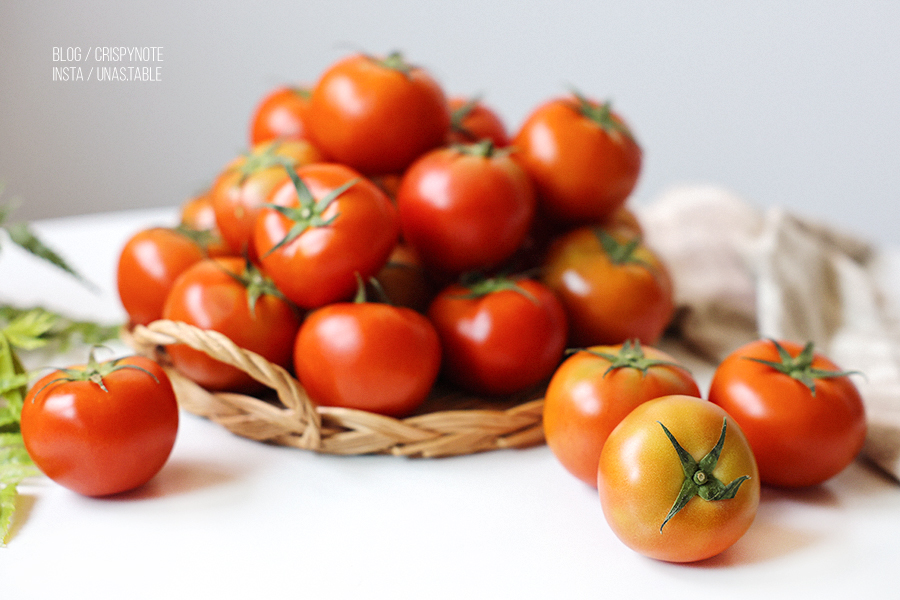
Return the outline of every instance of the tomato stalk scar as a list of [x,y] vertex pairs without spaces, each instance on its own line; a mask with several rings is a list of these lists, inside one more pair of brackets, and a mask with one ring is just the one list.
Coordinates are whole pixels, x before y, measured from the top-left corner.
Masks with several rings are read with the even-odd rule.
[[728,418],[724,418],[719,438],[712,450],[698,462],[682,447],[665,425],[657,420],[677,453],[684,473],[684,478],[680,492],[660,528],[660,534],[667,522],[685,507],[691,499],[697,496],[707,501],[717,501],[731,499],[735,497],[741,484],[750,477],[746,475],[740,477],[726,485],[713,475],[713,471],[717,465],[725,440]]

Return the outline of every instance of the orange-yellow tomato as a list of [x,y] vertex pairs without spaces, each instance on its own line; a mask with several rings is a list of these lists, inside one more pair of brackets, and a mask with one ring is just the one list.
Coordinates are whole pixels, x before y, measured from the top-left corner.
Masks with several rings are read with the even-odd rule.
[[[717,555],[736,543],[751,526],[757,511],[760,495],[760,480],[755,459],[746,438],[737,423],[717,405],[698,398],[676,395],[650,400],[636,408],[613,430],[602,449],[598,470],[598,490],[605,518],[618,538],[633,550],[652,558],[673,562],[693,562]],[[693,486],[700,495],[689,497],[680,509],[676,510],[682,491]],[[707,500],[702,496],[724,488],[730,490],[734,496]],[[686,467],[667,431],[683,450],[690,468]]]

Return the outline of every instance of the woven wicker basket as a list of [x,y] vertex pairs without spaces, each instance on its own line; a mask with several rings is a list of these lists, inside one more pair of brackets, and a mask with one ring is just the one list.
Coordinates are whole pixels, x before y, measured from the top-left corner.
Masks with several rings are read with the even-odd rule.
[[[289,372],[254,353],[240,348],[223,335],[179,322],[161,320],[123,333],[123,339],[138,353],[156,360],[167,370],[182,408],[219,424],[240,436],[269,443],[334,454],[389,454],[420,457],[454,456],[505,448],[521,448],[540,444],[544,441],[542,421],[544,387],[538,387],[513,397],[487,400],[472,397],[453,390],[435,389],[420,411],[406,418],[399,419],[353,409],[318,406],[312,402],[301,385]],[[166,358],[165,345],[183,343],[244,371],[272,391],[259,397],[233,393],[211,393],[179,373]]]

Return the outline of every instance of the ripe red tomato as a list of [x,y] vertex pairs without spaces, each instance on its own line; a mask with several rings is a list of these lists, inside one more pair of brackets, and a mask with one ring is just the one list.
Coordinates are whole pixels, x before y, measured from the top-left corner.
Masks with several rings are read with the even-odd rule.
[[537,281],[528,279],[489,278],[472,282],[466,285],[454,284],[441,291],[429,307],[428,315],[439,333],[444,351],[444,371],[448,379],[461,387],[477,394],[504,395],[527,389],[547,379],[558,365],[565,349],[567,330],[565,313],[559,301],[551,291]]
[[489,138],[496,147],[505,147],[509,145],[509,136],[505,124],[496,111],[486,105],[478,98],[467,98],[455,97],[448,100],[451,113],[451,125],[447,144],[468,144],[475,143]]
[[641,404],[625,417],[609,436],[601,452],[598,470],[598,490],[604,515],[612,530],[627,546],[648,557],[673,562],[693,562],[717,555],[732,545],[746,533],[755,518],[760,498],[760,482],[754,457],[747,440],[736,421],[717,405],[695,397],[675,395],[658,398]]
[[711,384],[708,398],[731,414],[744,430],[757,458],[761,478],[764,483],[786,487],[802,487],[816,485],[834,476],[852,462],[862,448],[867,431],[863,401],[848,372],[843,372],[828,358],[815,352],[811,343],[803,347],[790,341],[757,340],[737,349],[717,366]]
[[577,351],[566,359],[554,373],[545,394],[543,420],[546,442],[556,457],[569,472],[594,488],[597,484],[597,468],[601,451],[608,436],[624,417],[640,404],[661,396],[676,394],[700,397],[701,393],[691,373],[670,355],[656,348],[629,342],[620,345],[592,347]]
[[541,206],[549,217],[568,224],[581,224],[601,221],[624,203],[634,188],[641,170],[642,152],[627,125],[609,106],[574,95],[551,100],[538,107],[528,116],[512,141],[516,157],[535,182]]
[[474,270],[486,270],[496,267],[511,256],[523,242],[534,218],[535,200],[533,188],[526,174],[504,150],[496,150],[490,141],[472,145],[437,149],[421,157],[405,173],[398,191],[397,201],[403,237],[419,254],[426,265],[440,273],[457,274]]
[[264,96],[257,105],[251,118],[249,139],[251,146],[277,139],[292,139],[296,140],[308,138],[307,113],[311,91],[305,87],[284,86],[273,89]]
[[286,140],[282,141],[265,142],[253,147],[250,152],[235,159],[220,173],[209,192],[211,197],[218,227],[223,238],[235,255],[247,255],[252,261],[257,259],[251,240],[254,224],[262,204],[266,202],[273,191],[289,180],[286,166],[293,168],[322,161],[322,156],[307,140]]
[[570,324],[570,344],[581,347],[593,345],[615,345],[630,339],[637,339],[643,344],[652,346],[657,342],[674,315],[674,300],[671,280],[667,269],[656,254],[631,232],[623,229],[609,230],[593,227],[580,227],[562,235],[551,244],[544,262],[543,281],[560,297],[566,309]]
[[441,357],[440,341],[432,325],[424,316],[408,308],[368,302],[347,302],[328,305],[311,313],[304,322],[296,338],[294,360],[297,377],[315,403],[321,406],[334,406],[358,409],[396,417],[409,415],[427,398],[439,372]]
[[132,325],[139,324],[145,325],[161,317],[166,297],[176,278],[185,270],[206,257],[206,252],[196,241],[182,230],[170,228],[154,227],[138,232],[129,239],[121,250],[117,265],[117,286],[119,297]]
[[[238,258],[220,258],[201,261],[187,270],[177,279],[168,296],[163,311],[163,318],[187,323],[206,330],[214,330],[224,335],[240,347],[257,353],[273,363],[286,368],[291,364],[294,337],[301,321],[296,310],[258,269]],[[183,344],[174,344],[167,347],[167,351],[175,367],[183,374],[205,388],[213,390],[253,390],[259,385],[243,371],[214,359],[202,352]]]
[[367,175],[400,173],[420,155],[444,143],[450,124],[450,113],[443,90],[426,70],[406,62],[400,54],[394,53],[385,58],[356,54],[340,60],[327,69],[313,88],[309,106],[309,128],[313,141],[330,159],[347,165]]
[[21,433],[28,453],[40,470],[63,486],[86,496],[104,496],[135,489],[150,480],[166,463],[175,442],[179,419],[178,405],[169,379],[158,364],[144,357],[134,356],[101,363],[95,361],[92,354],[88,364],[50,372],[34,383],[24,401],[21,416]]
[[345,165],[321,163],[300,168],[270,199],[273,206],[262,209],[253,231],[257,254],[264,269],[288,298],[304,308],[314,308],[332,302],[350,299],[357,287],[357,278],[369,279],[385,265],[399,238],[399,226],[396,208],[384,192],[370,181]]

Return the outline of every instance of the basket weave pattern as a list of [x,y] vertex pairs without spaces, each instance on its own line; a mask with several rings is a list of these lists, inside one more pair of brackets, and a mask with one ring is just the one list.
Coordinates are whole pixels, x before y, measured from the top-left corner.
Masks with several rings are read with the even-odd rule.
[[[181,407],[189,412],[206,418],[243,437],[274,444],[333,454],[389,454],[420,457],[453,456],[506,448],[522,448],[543,443],[543,390],[533,390],[518,397],[506,399],[502,408],[452,392],[435,391],[420,413],[400,419],[348,408],[317,406],[308,396],[302,386],[289,372],[254,353],[239,347],[224,335],[179,322],[160,320],[124,333],[125,340],[138,353],[156,360],[164,367],[172,382]],[[177,371],[166,358],[165,345],[183,343],[245,372],[274,393],[273,397],[207,391]]]

